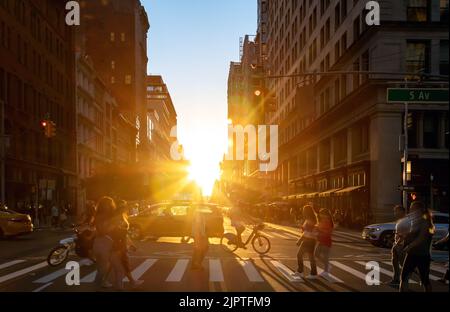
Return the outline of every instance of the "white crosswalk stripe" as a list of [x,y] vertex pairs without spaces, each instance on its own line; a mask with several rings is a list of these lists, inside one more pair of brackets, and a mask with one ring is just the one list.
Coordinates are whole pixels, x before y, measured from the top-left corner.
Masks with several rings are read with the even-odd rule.
[[241,265],[249,280],[249,281],[254,282],[263,282],[265,281],[259,273],[258,271],[250,260],[238,260],[239,264]]
[[331,264],[336,267],[351,274],[352,275],[365,281],[367,275],[348,266],[336,261],[330,261]]
[[[329,261],[333,268],[327,279],[321,279],[321,283],[336,284],[333,288],[339,288],[341,284],[345,284],[354,277],[365,282],[367,273],[365,261],[347,260],[337,260]],[[233,263],[240,268],[243,280],[252,283],[257,283],[262,284],[271,282],[264,273],[264,267],[260,266],[259,259],[246,258],[244,259],[236,257]],[[163,277],[162,280],[171,283],[181,283],[186,275],[190,274],[188,270],[190,259],[184,258],[178,259],[170,258],[171,264],[171,269],[168,275]],[[269,262],[276,274],[291,283],[301,283],[301,287],[309,288],[309,285],[301,276],[295,274],[293,270],[281,259],[274,259]],[[57,280],[62,280],[68,271],[64,267],[53,271],[43,270],[46,274],[30,282],[40,286],[33,292],[38,292],[43,291],[53,285],[58,285]],[[207,259],[209,274],[209,281],[214,282],[227,283],[227,277],[225,269],[223,265],[234,260],[211,258]],[[151,275],[153,279],[157,275],[153,274],[158,268],[155,264],[162,259],[150,258],[144,258],[137,263],[133,262],[134,266],[132,273],[133,278],[140,279],[155,265],[154,271]],[[41,262],[0,277],[0,283],[6,282],[25,275],[45,268],[49,268],[46,262]],[[390,261],[380,261],[380,274],[392,278],[393,273],[390,269]],[[435,272],[445,273],[446,267],[435,264],[432,264],[432,273],[429,280],[436,281],[440,279]],[[88,284],[94,282],[97,274],[96,270],[91,271],[89,270],[81,280],[81,284]],[[5,269],[14,267],[26,262],[25,260],[16,260],[1,265],[0,268]],[[417,285],[419,280],[417,275],[413,274],[410,282]],[[92,263],[88,260],[80,260],[80,266],[88,266]],[[305,267],[311,271],[311,265],[310,261],[304,261]],[[323,265],[316,268],[319,275],[323,272]],[[125,277],[124,282],[129,281]],[[161,265],[166,262],[160,261]],[[314,280],[309,282],[314,284]],[[311,287],[310,291],[315,291]]]
[[220,260],[218,259],[210,259],[209,262],[209,278],[210,282],[222,282],[224,281],[224,277]]
[[80,283],[93,283],[95,280],[97,275],[97,271],[94,271],[84,277],[80,280]]
[[[329,274],[329,278],[331,283],[344,283],[344,281],[343,281],[337,277],[330,273]],[[304,261],[304,265],[310,270],[311,270],[311,265],[309,261]],[[323,269],[317,266],[317,272],[318,274],[322,274],[324,271]]]
[[[40,284],[46,284],[53,281],[58,278],[67,274],[69,271],[65,267],[61,269],[45,276],[37,280],[33,281],[33,283]],[[91,264],[93,263],[90,260],[84,259],[83,260],[79,262],[80,267]]]
[[1,277],[0,278],[0,283],[2,283],[10,280],[24,275],[29,273],[43,268],[48,266],[47,262],[45,261],[38,264],[23,269],[6,275]]
[[[147,259],[132,271],[132,275],[133,279],[138,280],[144,275],[146,271],[150,269],[157,261],[157,259]],[[126,276],[123,281],[125,282],[129,282],[129,280]]]
[[[443,277],[439,277],[434,275],[430,273],[429,275],[429,279],[433,281],[438,281]],[[431,264],[430,269],[435,271],[439,272],[439,270],[435,270],[432,268],[435,268],[440,269],[436,266],[433,266],[433,264]],[[384,262],[385,264],[389,264],[389,265],[392,263],[388,262]],[[446,272],[445,271],[441,272],[442,273]]]
[[189,263],[189,260],[187,259],[181,259],[179,260],[178,260],[175,266],[169,275],[166,280],[166,282],[179,282],[181,281],[183,277],[187,267]]
[[[392,271],[385,269],[380,266],[379,271],[380,269],[380,273],[386,275],[391,278],[395,275],[394,274],[393,271]],[[367,262],[359,261],[354,262],[364,267],[366,267]],[[417,284],[418,283],[414,280],[410,279],[410,283],[415,284]]]
[[280,262],[275,260],[272,260],[271,262],[274,267],[287,279],[291,282],[303,282],[303,279],[299,276],[294,275],[295,273],[290,269],[286,266]]
[[11,267],[18,264],[26,262],[25,260],[13,260],[15,261],[8,262],[0,265],[0,270],[5,269],[9,267]]
[[432,270],[440,273],[445,274],[447,270],[447,268],[443,267],[440,266],[435,264],[431,264],[431,268]]

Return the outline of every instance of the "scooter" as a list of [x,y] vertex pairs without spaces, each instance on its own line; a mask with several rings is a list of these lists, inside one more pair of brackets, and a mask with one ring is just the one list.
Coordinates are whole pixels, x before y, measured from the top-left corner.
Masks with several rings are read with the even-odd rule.
[[66,238],[60,241],[58,246],[57,246],[51,250],[47,258],[47,262],[49,266],[54,267],[60,266],[62,264],[67,260],[70,255],[76,255],[82,258],[87,258],[94,261],[90,255],[92,248],[92,243],[95,235],[93,231],[88,228],[85,225],[83,230],[79,229],[84,225],[79,226],[72,225],[75,234],[68,238]]

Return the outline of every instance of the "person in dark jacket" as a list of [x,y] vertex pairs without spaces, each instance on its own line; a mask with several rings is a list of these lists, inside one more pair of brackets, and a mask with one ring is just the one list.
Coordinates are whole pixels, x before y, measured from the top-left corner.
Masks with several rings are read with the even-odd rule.
[[404,251],[406,255],[402,268],[401,277],[400,291],[405,292],[409,291],[409,280],[410,276],[415,270],[417,268],[420,276],[421,282],[426,292],[431,292],[432,289],[429,277],[431,257],[430,251],[433,237],[435,230],[431,214],[422,202],[416,201],[411,204],[410,215],[411,219],[411,229],[405,240],[405,246]]

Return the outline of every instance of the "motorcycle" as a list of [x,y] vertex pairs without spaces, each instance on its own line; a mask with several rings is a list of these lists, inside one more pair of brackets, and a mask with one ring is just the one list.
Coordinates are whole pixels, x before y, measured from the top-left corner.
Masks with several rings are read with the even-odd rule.
[[56,247],[51,250],[47,258],[48,265],[52,267],[56,267],[62,264],[67,260],[70,255],[76,255],[82,258],[87,258],[93,261],[91,254],[93,242],[95,235],[94,231],[85,226],[83,230],[79,228],[83,226],[78,226],[72,225],[75,234],[68,238],[62,239]]

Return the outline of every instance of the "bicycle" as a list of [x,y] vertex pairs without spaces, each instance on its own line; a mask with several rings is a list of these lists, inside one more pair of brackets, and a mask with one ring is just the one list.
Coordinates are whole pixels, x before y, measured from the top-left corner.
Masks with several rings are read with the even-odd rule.
[[239,239],[237,235],[233,233],[225,233],[222,237],[220,241],[222,248],[226,251],[231,253],[235,252],[238,248],[242,248],[247,246],[251,242],[253,248],[258,254],[263,255],[267,254],[271,248],[271,244],[269,239],[265,236],[259,233],[261,231],[264,229],[264,224],[259,224],[254,226],[252,232],[248,238],[247,238],[246,242],[241,245]]

